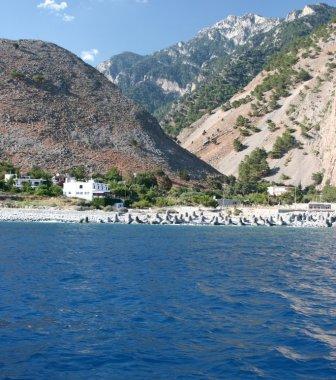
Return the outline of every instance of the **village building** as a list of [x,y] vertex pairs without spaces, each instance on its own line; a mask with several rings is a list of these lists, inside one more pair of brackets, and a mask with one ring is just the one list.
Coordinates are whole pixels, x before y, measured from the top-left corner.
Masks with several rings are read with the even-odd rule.
[[22,189],[26,185],[30,186],[32,188],[36,188],[46,183],[46,180],[41,178],[39,179],[32,178],[29,176],[18,176],[15,174],[5,174],[5,182],[8,182],[13,181],[13,186],[18,189]]
[[332,204],[330,203],[314,202],[310,202],[308,206],[308,211],[313,212],[331,212],[332,210]]
[[290,189],[290,187],[284,186],[271,186],[267,188],[267,191],[270,196],[278,197],[283,195],[287,193]]
[[102,198],[106,197],[110,195],[110,191],[108,185],[101,182],[98,182],[92,179],[88,181],[78,181],[74,178],[66,178],[63,187],[63,192],[64,196],[72,198],[78,198],[87,200],[91,201],[95,198]]

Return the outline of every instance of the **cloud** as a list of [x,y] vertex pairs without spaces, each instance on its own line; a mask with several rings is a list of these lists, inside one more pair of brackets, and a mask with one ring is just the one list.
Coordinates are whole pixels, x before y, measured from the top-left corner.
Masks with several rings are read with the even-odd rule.
[[75,17],[64,12],[64,10],[68,8],[68,3],[65,1],[47,0],[43,0],[45,1],[37,5],[37,8],[48,10],[55,14],[59,17],[65,22],[69,22],[74,21]]
[[74,16],[66,14],[65,12],[62,16],[62,20],[66,22],[70,22],[74,20],[75,18]]
[[56,12],[60,12],[68,8],[68,6],[67,2],[64,1],[58,2],[54,0],[44,0],[44,2],[39,4],[38,5],[37,7],[39,8],[51,10]]
[[148,4],[149,2],[149,0],[135,0],[136,3],[143,4]]
[[94,62],[95,58],[99,53],[99,52],[96,48],[85,51],[82,51],[81,53],[81,57],[84,61],[89,62]]

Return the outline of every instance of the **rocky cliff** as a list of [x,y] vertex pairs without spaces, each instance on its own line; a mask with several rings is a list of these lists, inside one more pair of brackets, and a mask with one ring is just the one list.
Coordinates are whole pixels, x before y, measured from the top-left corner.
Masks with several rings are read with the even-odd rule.
[[154,112],[160,108],[183,95],[191,89],[193,83],[202,73],[203,69],[215,59],[226,56],[234,51],[237,46],[242,46],[255,35],[268,31],[280,22],[280,19],[262,17],[254,14],[249,14],[242,16],[230,16],[210,27],[203,29],[192,39],[186,42],[180,42],[170,47],[146,56],[141,56],[128,52],[117,55],[99,65],[98,70],[105,74],[111,81],[119,86],[125,94],[146,107],[149,111]]
[[11,159],[14,164],[25,170],[35,165],[54,171],[64,171],[76,165],[85,165],[92,171],[104,171],[115,165],[123,172],[132,172],[160,168],[176,175],[179,170],[187,170],[195,179],[216,172],[212,168],[180,147],[163,133],[157,121],[139,106],[122,95],[119,89],[94,68],[86,64],[72,53],[53,44],[40,41],[22,40],[18,41],[0,40],[0,159]]
[[331,181],[332,185],[336,183],[336,21],[322,28],[309,37],[298,40],[291,48],[279,55],[275,56],[268,67],[251,81],[243,91],[235,95],[230,101],[211,113],[204,116],[195,123],[181,132],[178,138],[183,146],[209,163],[225,174],[237,175],[239,165],[246,155],[256,148],[265,148],[269,154],[268,161],[273,173],[267,180],[280,183],[309,185],[313,183],[312,175],[319,172],[324,182]]
[[315,28],[329,21],[336,12],[336,8],[323,4],[305,6],[302,10],[293,11],[284,19],[263,17],[255,14],[248,14],[241,16],[230,16],[209,27],[202,30],[191,40],[179,43],[150,55],[142,56],[130,53],[119,54],[97,66],[111,81],[119,86],[125,95],[141,104],[158,117],[163,128],[174,137],[182,129],[195,121],[209,110],[213,110],[223,102],[227,100],[239,89],[243,87],[257,74],[272,55],[290,44],[294,37],[307,35]]

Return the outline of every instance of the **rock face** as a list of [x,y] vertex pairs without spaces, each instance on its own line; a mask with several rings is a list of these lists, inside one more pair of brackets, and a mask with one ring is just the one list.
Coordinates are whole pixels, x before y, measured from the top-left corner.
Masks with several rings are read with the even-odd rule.
[[251,37],[270,30],[281,22],[281,20],[277,18],[270,18],[264,17],[251,13],[241,16],[230,15],[225,19],[218,22],[214,25],[200,31],[196,38],[199,39],[205,37],[211,40],[215,40],[220,35],[225,40],[231,41],[231,46],[235,46],[244,45]]
[[172,104],[160,119],[161,126],[170,134],[175,136],[179,131],[193,123],[208,112],[213,110],[229,99],[238,91],[248,84],[262,69],[272,56],[291,45],[294,39],[310,34],[316,28],[329,22],[336,14],[336,8],[323,4],[306,7],[302,11],[298,11],[288,19],[283,19],[269,30],[266,29],[252,34],[245,44],[239,45],[226,57],[214,58],[202,73],[202,77],[194,84],[194,90],[187,93]]
[[228,55],[238,46],[243,45],[255,35],[268,31],[279,23],[280,19],[262,17],[252,14],[241,16],[230,16],[211,27],[201,30],[194,38],[187,42],[182,42],[148,56],[141,56],[127,52],[117,55],[97,66],[97,69],[106,75],[110,80],[121,88],[124,94],[135,100],[152,112],[185,94],[192,87],[192,83],[201,73],[204,67],[215,58]]
[[180,147],[163,133],[156,119],[130,100],[123,96],[117,87],[96,70],[68,51],[53,44],[40,41],[22,40],[18,41],[0,40],[0,159],[9,159],[24,170],[36,165],[54,171],[64,171],[74,166],[85,165],[92,171],[104,171],[115,165],[123,172],[133,172],[161,168],[174,175],[180,170],[186,170],[194,179],[216,172],[212,168]]
[[245,86],[261,69],[270,56],[290,43],[294,37],[300,36],[310,33],[312,29],[330,20],[336,9],[325,4],[307,6],[302,10],[293,12],[284,19],[262,17],[254,14],[248,14],[241,16],[230,16],[209,27],[202,30],[190,41],[182,42],[165,49],[146,56],[141,56],[128,52],[117,55],[97,66],[111,81],[119,86],[125,95],[138,102],[159,118],[161,124],[170,134],[175,135],[176,130],[181,129],[188,125],[210,109],[216,108],[222,99],[228,100],[238,88]]
[[[270,72],[263,71],[241,92],[231,99],[229,107],[219,108],[210,115],[206,115],[189,127],[183,130],[178,137],[183,146],[203,159],[225,174],[237,175],[239,164],[254,148],[264,148],[269,152],[273,151],[276,140],[286,132],[291,134],[296,140],[295,146],[278,158],[269,157],[269,164],[273,171],[268,180],[286,184],[301,184],[305,186],[312,184],[312,174],[319,172],[323,174],[323,182],[329,181],[336,185],[336,23],[331,23],[323,32],[319,31],[311,36],[310,43],[300,45],[294,57],[289,54],[283,56],[284,59],[292,57],[293,65],[287,64],[284,68],[282,77],[278,76],[279,72],[276,64]],[[237,119],[242,116],[250,121],[243,126],[237,126]],[[234,148],[235,138],[243,144],[242,150],[237,152]],[[277,104],[274,104],[274,93],[283,94],[277,98]]]

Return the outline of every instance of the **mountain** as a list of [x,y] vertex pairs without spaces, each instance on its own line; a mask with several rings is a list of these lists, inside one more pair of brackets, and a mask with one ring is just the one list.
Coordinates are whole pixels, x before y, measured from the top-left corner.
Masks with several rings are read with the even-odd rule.
[[233,175],[237,176],[240,164],[244,158],[257,148],[264,148],[267,152],[271,175],[266,179],[277,183],[310,185],[314,182],[319,182],[336,184],[336,18],[335,21],[320,28],[309,36],[299,39],[290,47],[281,53],[274,56],[265,69],[260,73],[242,90],[221,107],[206,115],[180,133],[178,137],[183,147],[191,151],[226,175]]
[[168,133],[175,136],[184,128],[193,123],[203,115],[221,105],[242,88],[260,72],[274,54],[288,47],[294,39],[308,35],[315,29],[331,20],[336,14],[336,8],[323,4],[307,6],[301,11],[293,12],[270,30],[266,32],[262,32],[253,36],[243,45],[237,47],[229,56],[212,60],[210,65],[203,70],[202,77],[194,86],[194,90],[186,94],[176,101],[162,117],[161,124]]
[[154,112],[161,107],[185,94],[191,87],[192,82],[200,75],[204,67],[214,58],[227,56],[238,46],[245,44],[251,37],[261,32],[266,32],[279,23],[279,19],[266,18],[251,14],[240,17],[231,16],[209,28],[202,30],[191,40],[187,42],[181,42],[166,49],[156,52],[152,55],[142,56],[127,52],[115,56],[97,66],[98,70],[105,74],[111,81],[119,86],[125,94],[146,107],[149,111]]
[[176,136],[180,130],[191,124],[207,112],[214,109],[227,100],[238,90],[244,87],[263,67],[273,54],[289,45],[294,38],[307,35],[315,28],[329,21],[336,13],[336,8],[324,4],[308,5],[302,10],[292,12],[284,19],[262,17],[254,14],[249,14],[242,16],[230,16],[211,27],[201,30],[194,38],[187,42],[182,42],[148,56],[136,56],[136,59],[130,59],[130,53],[124,53],[114,57],[98,66],[99,70],[120,87],[124,94],[141,104],[158,117],[163,128],[172,136]]
[[73,166],[84,165],[91,171],[105,171],[115,165],[123,172],[134,172],[161,168],[174,176],[181,170],[185,170],[194,178],[200,178],[208,174],[214,174],[215,170],[180,147],[164,134],[156,119],[139,106],[121,94],[120,90],[99,72],[68,51],[53,44],[40,41],[24,40],[14,41],[1,39],[0,47],[0,160],[9,159],[16,165],[26,170],[35,165],[54,171],[65,171]]

